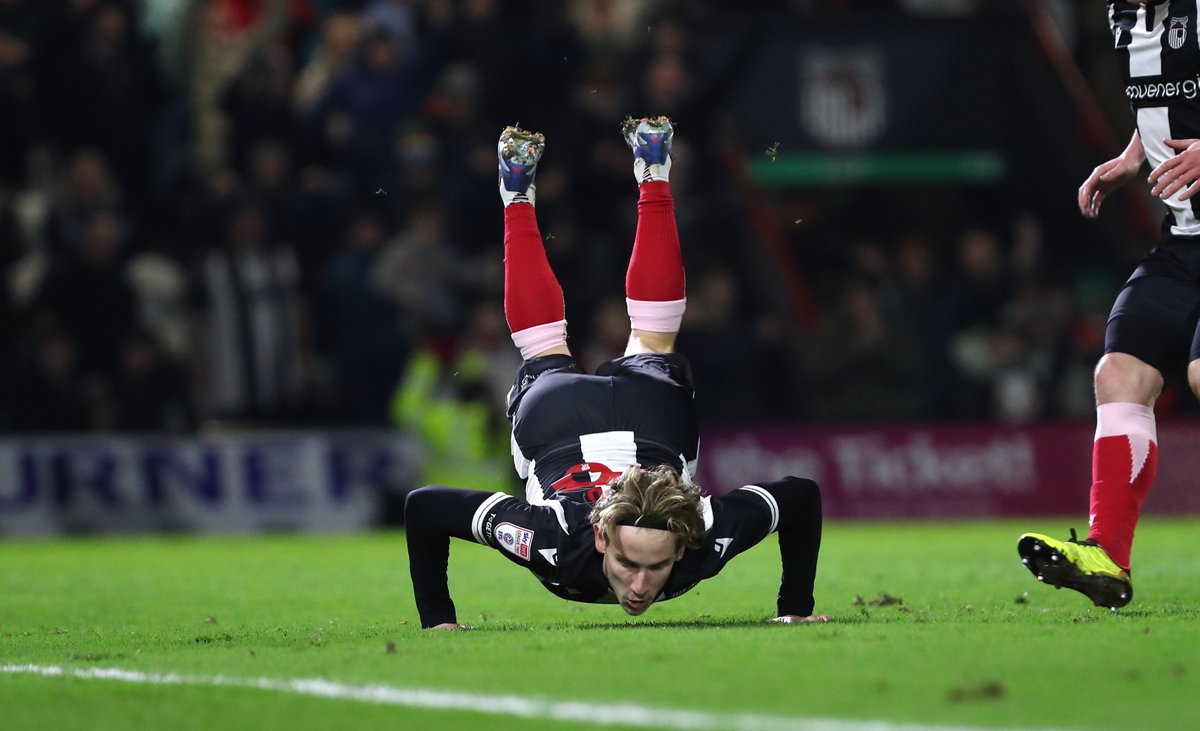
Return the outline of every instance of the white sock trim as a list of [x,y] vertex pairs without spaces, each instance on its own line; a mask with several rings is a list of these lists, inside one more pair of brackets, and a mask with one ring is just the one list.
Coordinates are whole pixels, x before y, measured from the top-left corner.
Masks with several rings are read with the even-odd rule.
[[1141,404],[1129,402],[1114,402],[1097,405],[1097,422],[1095,439],[1111,436],[1134,435],[1142,435],[1148,437],[1150,441],[1157,443],[1155,414],[1152,409]]
[[512,340],[520,352],[523,360],[528,360],[541,353],[560,345],[566,346],[566,329],[567,321],[563,320],[537,325],[512,333]]
[[686,298],[670,301],[646,301],[636,300],[626,297],[627,311],[629,315],[632,329],[653,332],[670,333],[679,331],[686,308]]

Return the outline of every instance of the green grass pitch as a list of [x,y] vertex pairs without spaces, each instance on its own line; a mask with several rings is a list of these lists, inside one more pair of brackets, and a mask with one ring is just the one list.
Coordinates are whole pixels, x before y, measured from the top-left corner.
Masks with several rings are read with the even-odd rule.
[[[636,619],[614,607],[566,603],[543,590],[529,574],[488,549],[455,540],[451,560],[452,589],[462,621],[477,628],[467,633],[422,632],[413,607],[402,533],[348,537],[136,538],[0,542],[0,729],[355,729],[596,728],[821,728],[837,731],[937,727],[1149,729],[1196,728],[1200,718],[1200,520],[1144,519],[1135,551],[1135,599],[1117,614],[1093,607],[1080,595],[1037,585],[1018,560],[1014,545],[1022,529],[1064,534],[1070,522],[1061,518],[1011,522],[827,523],[817,586],[818,609],[832,617],[827,625],[773,625],[762,622],[772,611],[778,571],[777,549],[771,539],[735,560],[722,575]],[[294,692],[298,678],[338,683],[333,693]],[[97,667],[129,671],[124,680],[78,677]],[[443,710],[412,700],[422,688],[447,702]],[[504,714],[487,713],[496,696],[507,696]]]

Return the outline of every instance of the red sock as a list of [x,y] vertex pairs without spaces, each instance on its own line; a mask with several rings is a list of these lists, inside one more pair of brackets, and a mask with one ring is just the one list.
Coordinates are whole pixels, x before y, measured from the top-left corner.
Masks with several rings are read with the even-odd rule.
[[1089,536],[1104,548],[1115,562],[1124,568],[1129,568],[1133,537],[1143,502],[1155,479],[1157,463],[1156,427],[1152,409],[1139,404],[1129,403],[1101,404],[1097,410],[1097,429],[1093,453],[1093,483],[1090,494],[1090,527]]
[[685,297],[685,276],[674,210],[674,201],[666,181],[650,181],[639,185],[638,220],[634,245],[626,277],[626,296],[632,300],[657,302],[681,300]]
[[562,290],[547,259],[537,222],[534,206],[526,203],[515,203],[504,208],[504,305],[505,315],[511,332],[516,333],[536,326],[565,320],[565,304]]

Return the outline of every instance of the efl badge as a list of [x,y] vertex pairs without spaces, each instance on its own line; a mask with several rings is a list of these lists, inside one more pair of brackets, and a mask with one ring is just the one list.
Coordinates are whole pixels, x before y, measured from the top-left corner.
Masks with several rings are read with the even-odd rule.
[[505,522],[496,526],[493,534],[500,547],[526,561],[530,560],[534,532],[530,530]]
[[1187,15],[1182,17],[1171,17],[1169,21],[1168,43],[1171,48],[1177,50],[1183,47],[1186,40],[1188,19]]

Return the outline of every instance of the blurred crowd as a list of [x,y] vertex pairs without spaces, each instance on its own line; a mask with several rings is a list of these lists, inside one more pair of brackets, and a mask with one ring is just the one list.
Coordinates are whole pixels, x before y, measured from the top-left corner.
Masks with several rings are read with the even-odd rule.
[[825,312],[798,354],[807,382],[807,411],[815,419],[874,421],[905,419],[946,420],[984,420],[1015,423],[1052,419],[1090,418],[1093,412],[1091,371],[1103,351],[1105,325],[1112,298],[1121,284],[1120,272],[1108,266],[1065,268],[1056,264],[1042,226],[1032,215],[1015,214],[1008,229],[980,225],[941,236],[925,230],[900,230],[888,238],[860,237],[833,249],[824,241],[814,242],[811,269],[825,272],[815,297],[825,303]]
[[694,361],[705,422],[980,418],[1022,421],[1090,413],[1090,369],[1101,349],[1104,317],[1119,280],[1110,272],[1051,277],[1041,225],[1018,215],[1008,228],[968,227],[949,236],[902,228],[830,243],[816,227],[797,232],[796,255],[819,310],[812,322],[794,322],[748,222],[745,195],[725,169],[730,113],[721,103],[725,69],[715,68],[693,29],[716,27],[739,11],[714,1],[288,0],[0,0],[0,342],[0,430],[17,433],[116,430],[185,434],[207,424],[401,426],[437,413],[439,403],[502,432],[501,404],[517,363],[502,314],[501,207],[495,188],[495,140],[504,124],[517,123],[547,133],[547,154],[538,178],[538,211],[551,262],[564,285],[573,348],[588,367],[621,353],[628,331],[622,284],[635,222],[636,187],[618,123],[629,114],[668,114],[679,120],[673,185],[689,277],[689,307],[679,345]]

